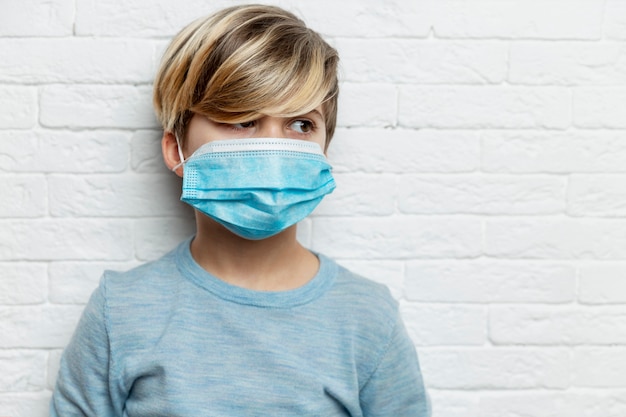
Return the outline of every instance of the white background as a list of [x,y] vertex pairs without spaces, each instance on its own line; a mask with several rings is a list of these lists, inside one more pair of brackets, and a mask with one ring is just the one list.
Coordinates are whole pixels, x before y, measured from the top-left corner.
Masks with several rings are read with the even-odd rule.
[[[626,417],[626,0],[466,0],[295,0],[273,2],[296,12],[340,50],[342,61],[339,127],[329,153],[339,187],[300,228],[300,240],[374,280],[388,284],[401,303],[403,315],[419,353],[437,417]],[[0,416],[45,417],[61,351],[104,267],[123,270],[161,255],[194,230],[190,210],[178,202],[180,182],[160,162],[160,133],[151,106],[151,83],[160,56],[169,39],[191,19],[239,2],[187,0],[2,0],[0,7]]]

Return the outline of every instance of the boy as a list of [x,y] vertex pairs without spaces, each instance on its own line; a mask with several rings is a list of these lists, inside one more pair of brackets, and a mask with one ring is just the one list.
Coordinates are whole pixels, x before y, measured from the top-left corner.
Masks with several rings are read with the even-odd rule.
[[307,250],[296,241],[296,223],[306,217],[335,186],[324,154],[334,132],[337,108],[337,52],[292,14],[272,6],[249,5],[229,8],[189,25],[175,37],[164,56],[154,86],[154,106],[164,129],[162,148],[165,164],[183,179],[182,200],[195,207],[197,234],[160,259],[125,273],[105,272],[63,356],[50,414],[57,416],[426,416],[430,413],[415,351],[399,316],[397,305],[385,287],[356,276],[324,256]]

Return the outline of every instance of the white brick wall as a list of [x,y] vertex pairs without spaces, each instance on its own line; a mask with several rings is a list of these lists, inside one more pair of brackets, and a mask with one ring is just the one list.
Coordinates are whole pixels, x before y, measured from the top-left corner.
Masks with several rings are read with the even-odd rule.
[[[339,49],[343,61],[339,127],[329,152],[339,187],[299,229],[299,239],[357,271],[389,286],[400,303],[410,334],[418,348],[437,417],[626,417],[626,4],[626,0],[278,0],[273,2],[295,11]],[[178,201],[178,180],[166,172],[160,158],[159,131],[151,106],[151,82],[159,57],[171,36],[193,18],[241,1],[165,0],[4,0],[0,17],[0,397],[0,416],[45,417],[62,347],[66,346],[83,306],[105,268],[126,269],[164,253],[194,229],[190,210]]]

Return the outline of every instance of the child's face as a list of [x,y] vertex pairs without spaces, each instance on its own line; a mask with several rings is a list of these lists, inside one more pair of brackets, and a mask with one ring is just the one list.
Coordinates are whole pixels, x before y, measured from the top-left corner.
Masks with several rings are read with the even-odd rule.
[[188,126],[187,139],[184,149],[186,158],[202,145],[215,140],[252,138],[283,138],[304,140],[316,143],[324,150],[326,137],[326,129],[321,106],[308,113],[288,118],[281,117],[265,116],[253,121],[235,124],[217,123],[197,114],[193,116]]

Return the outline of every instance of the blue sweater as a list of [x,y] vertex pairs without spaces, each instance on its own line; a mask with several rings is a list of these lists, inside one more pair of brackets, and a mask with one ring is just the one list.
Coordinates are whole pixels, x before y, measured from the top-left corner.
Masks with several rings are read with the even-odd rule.
[[203,417],[294,416],[353,416],[424,417],[430,414],[416,353],[399,316],[397,305],[385,287],[355,275],[320,254],[320,270],[308,284],[295,290],[276,292],[253,291],[230,285],[209,274],[194,261],[189,250],[190,241],[186,241],[160,259],[124,273],[106,272],[88,304],[72,339],[64,353],[51,406],[51,416]]

